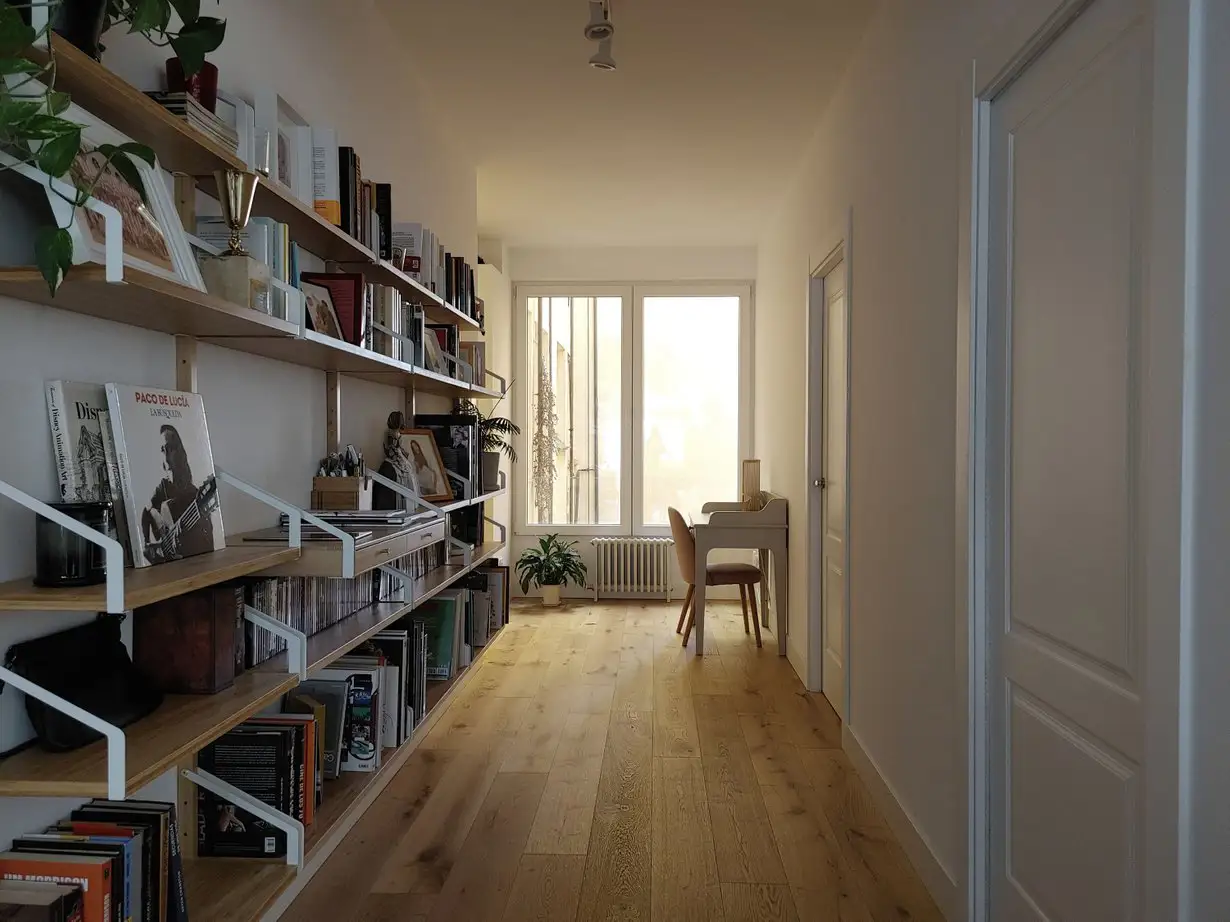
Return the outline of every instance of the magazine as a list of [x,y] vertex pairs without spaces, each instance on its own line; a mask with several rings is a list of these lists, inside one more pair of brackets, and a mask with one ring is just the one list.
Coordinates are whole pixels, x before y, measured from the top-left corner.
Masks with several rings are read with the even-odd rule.
[[142,567],[225,548],[225,537],[202,397],[197,394],[115,384],[105,385],[134,565]]
[[60,380],[47,381],[46,396],[61,500],[65,502],[106,502],[112,499],[107,470],[99,413],[107,409],[105,389],[102,385]]

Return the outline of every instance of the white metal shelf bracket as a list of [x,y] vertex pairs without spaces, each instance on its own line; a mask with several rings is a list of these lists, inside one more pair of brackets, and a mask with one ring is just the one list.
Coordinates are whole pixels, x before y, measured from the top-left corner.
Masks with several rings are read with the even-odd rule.
[[216,476],[222,481],[234,487],[264,504],[280,511],[288,516],[288,539],[290,548],[302,548],[302,524],[306,522],[335,538],[342,544],[343,558],[342,578],[353,578],[355,574],[355,543],[353,535],[266,491],[231,475],[221,469],[216,469]]
[[[499,384],[499,392],[502,397],[506,395],[509,389],[507,381],[505,378],[488,369],[485,369],[485,376],[495,379]],[[480,386],[485,387],[485,382],[480,382]]]
[[380,565],[379,571],[402,581],[401,591],[405,592],[411,597],[405,601],[412,601],[415,579],[411,574],[401,569],[388,565]]
[[[105,245],[105,278],[108,283],[122,283],[124,274],[123,251],[123,220],[118,210],[111,205],[91,197],[85,200],[84,207],[102,216],[104,220],[106,238]],[[74,201],[79,193],[76,187],[44,172],[5,153],[0,152],[0,165]]]
[[304,860],[304,829],[303,824],[205,770],[199,769],[181,769],[182,776],[188,780],[254,815],[286,833],[287,837],[287,847],[286,864],[296,867],[302,867]]
[[108,799],[117,801],[124,800],[127,794],[126,763],[126,738],[123,730],[103,720],[55,694],[13,672],[6,667],[0,667],[0,682],[10,684],[27,695],[33,697],[60,712],[103,734],[107,743],[107,781]]
[[507,542],[507,526],[489,517],[484,515],[484,521],[490,524],[496,529],[499,536],[499,540],[502,544]]
[[374,471],[369,469],[366,474],[371,477],[373,481],[380,484],[412,502],[414,506],[410,511],[414,508],[419,508],[435,513],[440,516],[445,515],[445,511],[440,507],[423,499],[411,489]]
[[122,546],[113,538],[89,527],[5,482],[0,481],[0,494],[44,517],[92,543],[103,548],[105,556],[106,574],[106,612],[116,614],[123,613],[126,609],[124,597],[124,559]]
[[286,640],[288,645],[289,673],[298,675],[301,681],[307,679],[308,665],[307,636],[302,632],[269,616],[249,605],[244,604],[244,616],[246,620]]

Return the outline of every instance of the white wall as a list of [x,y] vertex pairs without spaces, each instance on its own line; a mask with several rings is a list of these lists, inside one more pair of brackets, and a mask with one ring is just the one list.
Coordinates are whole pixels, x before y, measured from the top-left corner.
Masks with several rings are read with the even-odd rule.
[[[221,67],[223,87],[248,95],[261,83],[275,83],[306,117],[336,126],[342,141],[359,149],[366,174],[394,183],[396,219],[427,221],[455,251],[473,257],[477,251],[475,171],[436,132],[395,43],[370,0],[349,3],[344,17],[328,0],[223,0],[221,13],[229,19],[228,41],[212,58]],[[8,436],[0,442],[0,477],[40,498],[54,499],[56,492],[42,381],[57,377],[174,387],[174,339],[138,329],[0,298],[0,419]],[[316,463],[325,450],[325,375],[318,372],[203,344],[198,349],[199,389],[205,399],[215,460],[220,467],[295,502],[306,504]],[[343,378],[343,440],[356,442],[377,460],[385,417],[404,403],[401,390]],[[33,573],[32,515],[5,501],[0,504],[0,581]],[[156,88],[164,52],[135,37],[108,35],[106,64],[143,88]],[[64,815],[69,801],[0,799],[0,842]],[[0,621],[0,651],[14,641],[89,619],[82,615],[6,614]],[[272,523],[274,515],[224,488],[223,511],[229,533]],[[0,698],[0,750],[15,745],[30,734],[18,694],[9,689]],[[175,796],[164,779],[156,794]],[[346,66],[320,66],[344,59]]]
[[758,253],[756,441],[767,487],[790,498],[792,519],[789,656],[800,676],[807,675],[807,584],[812,556],[808,546],[805,453],[806,310],[809,273],[842,239],[852,207],[850,321],[852,332],[850,477],[851,715],[848,725],[943,868],[940,878],[954,879],[965,850],[957,819],[958,798],[964,796],[963,766],[956,761],[957,721],[954,625],[954,413],[959,93],[988,4],[970,0],[933,4],[885,0],[822,118],[803,165]]
[[750,280],[756,276],[756,247],[737,246],[725,247],[678,247],[513,247],[509,249],[509,274],[514,282],[562,282],[571,281],[604,282],[641,281]]

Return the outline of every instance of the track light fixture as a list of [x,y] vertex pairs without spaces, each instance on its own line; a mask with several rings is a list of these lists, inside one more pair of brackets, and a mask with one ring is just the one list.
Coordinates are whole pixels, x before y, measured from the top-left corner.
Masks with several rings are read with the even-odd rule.
[[608,38],[601,41],[599,45],[599,50],[589,60],[590,66],[596,69],[606,71],[612,71],[616,70],[617,66],[612,54],[612,40]]

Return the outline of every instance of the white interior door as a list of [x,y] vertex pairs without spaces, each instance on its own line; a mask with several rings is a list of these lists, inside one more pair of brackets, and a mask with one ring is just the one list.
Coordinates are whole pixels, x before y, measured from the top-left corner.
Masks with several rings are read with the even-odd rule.
[[829,270],[822,280],[823,301],[824,373],[823,471],[821,488],[822,540],[822,691],[839,715],[845,717],[845,645],[847,618],[846,571],[847,537],[847,422],[848,392],[846,268],[844,260]]
[[1139,460],[1154,427],[1145,411],[1159,382],[1142,366],[1151,121],[1151,28],[1142,0],[1096,0],[990,105],[988,335],[992,357],[989,421],[990,568],[991,918],[999,922],[1142,922],[1144,745],[1143,516],[1149,474]]

